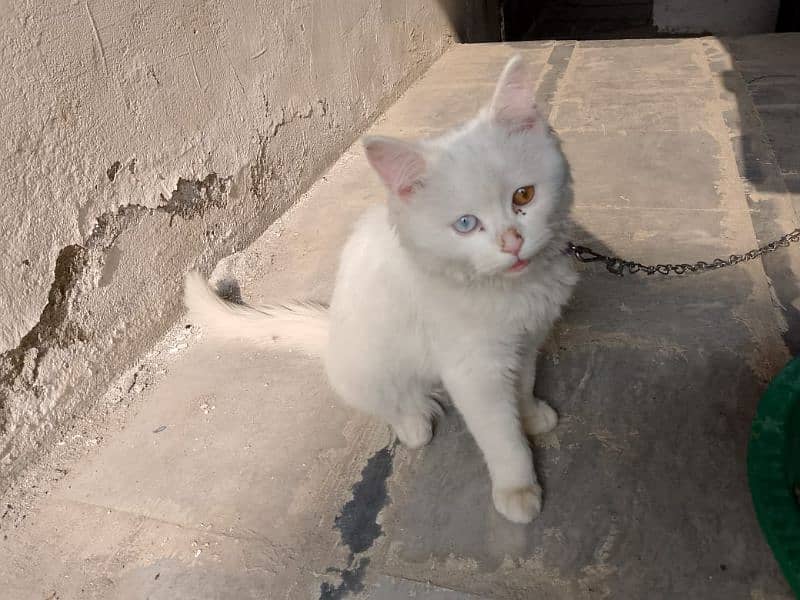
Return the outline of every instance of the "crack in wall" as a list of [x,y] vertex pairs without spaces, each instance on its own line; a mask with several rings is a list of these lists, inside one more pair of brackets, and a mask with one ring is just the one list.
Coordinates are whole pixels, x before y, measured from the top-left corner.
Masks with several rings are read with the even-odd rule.
[[162,211],[170,214],[170,226],[175,216],[179,216],[187,220],[203,214],[210,208],[223,208],[227,202],[232,180],[232,176],[220,178],[216,173],[211,173],[202,180],[190,180],[179,178],[176,188],[168,199],[161,195],[164,204],[153,210]]
[[[276,137],[281,129],[299,120],[309,119],[315,116],[322,118],[329,114],[329,110],[327,100],[323,98],[308,103],[300,109],[289,109],[281,107],[276,116],[270,117],[270,101],[265,97],[264,102],[266,114],[268,120],[266,132],[259,137],[259,153],[250,168],[251,193],[258,201],[267,202],[270,196],[274,197],[284,197],[289,193],[293,183],[290,175],[294,170],[288,169],[281,154],[275,154],[270,151],[270,141]],[[277,196],[275,194],[275,184],[280,186]],[[328,121],[328,127],[333,127],[332,121]]]
[[[236,232],[234,249],[253,240],[305,189],[352,141],[349,129],[338,121],[326,98],[315,98],[299,105],[273,107],[264,95],[265,127],[261,129],[257,155],[239,174],[249,174],[249,180],[238,193],[233,188],[240,175],[222,177],[213,172],[202,179],[179,179],[173,192],[154,208],[132,203],[101,214],[83,243],[61,249],[48,294],[48,300],[37,321],[16,347],[0,353],[0,474],[15,471],[24,467],[20,458],[42,442],[54,425],[60,427],[69,410],[88,400],[87,393],[95,393],[114,373],[116,363],[101,364],[101,379],[92,374],[93,353],[108,350],[107,342],[97,341],[92,319],[87,310],[97,298],[96,289],[113,284],[113,275],[124,262],[122,252],[115,243],[120,234],[132,230],[146,218],[157,213],[169,214],[170,227],[176,215],[188,220],[201,215],[210,208],[225,208],[234,192],[237,199],[236,219],[243,227]],[[310,170],[308,158],[312,150],[303,132],[299,137],[283,133],[308,120],[318,120],[327,131],[324,145],[314,148]],[[407,88],[419,73],[412,68],[356,127],[359,131],[385,109],[395,97],[394,90]],[[113,184],[125,169],[135,175],[138,161],[134,159],[113,161],[102,172]],[[231,245],[224,239],[217,239],[216,230],[226,225],[227,221],[220,219],[206,225],[205,235],[216,242],[214,253]],[[54,381],[43,381],[59,368],[57,361],[62,362],[67,378]],[[84,375],[72,376],[74,369],[83,369]],[[238,200],[246,195],[248,201],[240,206]],[[86,371],[94,383],[88,383]]]
[[[65,399],[85,392],[86,378],[78,379],[79,392],[71,378],[60,392],[58,382],[44,381],[45,373],[51,378],[54,362],[62,358],[61,354],[48,355],[55,350],[63,354],[63,368],[69,372],[73,363],[85,363],[89,354],[104,349],[96,344],[91,322],[84,323],[96,289],[112,284],[114,272],[123,264],[122,252],[115,243],[118,237],[157,213],[168,214],[171,227],[176,216],[188,221],[201,216],[209,210],[226,208],[234,191],[234,176],[221,176],[213,172],[201,179],[180,178],[169,197],[162,195],[156,208],[133,203],[124,205],[99,215],[84,242],[64,247],[59,251],[46,304],[37,321],[15,347],[0,354],[0,473],[25,466],[18,460],[34,440],[15,437],[14,432],[40,439],[56,422],[41,413],[29,429],[28,418],[17,411],[29,408],[37,412],[63,411],[69,404]],[[308,147],[290,138],[290,153],[275,147],[274,140],[291,125],[304,120],[320,118],[327,123],[328,129],[338,129],[325,99],[311,100],[299,108],[285,107],[271,110],[265,97],[267,126],[260,137],[258,153],[249,167],[249,191],[252,195],[247,208],[253,219],[269,224],[286,206],[287,199],[296,195],[303,182]],[[133,175],[137,169],[136,158],[112,161],[103,174],[113,183],[126,168]],[[333,160],[343,148],[337,146],[314,158],[323,163]],[[264,230],[257,226],[250,233],[239,231],[237,237],[245,243]],[[215,239],[215,230],[225,222],[208,224],[205,235]]]
[[328,104],[326,99],[320,98],[306,104],[300,108],[291,108],[281,107],[275,117],[269,117],[270,107],[269,101],[265,96],[264,100],[265,110],[269,119],[266,138],[270,139],[275,137],[279,129],[296,121],[302,119],[308,119],[314,116],[323,117],[328,113]]
[[20,392],[25,386],[34,388],[36,394],[42,393],[36,387],[39,364],[46,354],[54,347],[63,347],[83,338],[83,332],[77,327],[69,325],[68,320],[70,292],[73,282],[83,276],[88,265],[87,249],[78,245],[69,245],[62,249],[57,257],[54,272],[54,279],[49,291],[47,303],[38,321],[20,341],[17,347],[0,355],[0,434],[5,431],[7,419],[7,400],[9,393]]
[[32,390],[35,397],[42,397],[44,387],[38,381],[40,364],[52,349],[63,349],[89,339],[81,327],[70,319],[73,307],[78,304],[82,295],[93,290],[99,285],[107,254],[121,234],[147,216],[160,212],[170,214],[170,226],[175,216],[188,220],[202,215],[211,208],[223,208],[228,200],[232,177],[221,177],[212,172],[201,180],[179,179],[176,188],[168,198],[162,197],[163,204],[153,209],[133,203],[99,215],[92,232],[83,245],[75,244],[62,248],[57,257],[47,302],[37,322],[21,339],[17,346],[0,354],[0,436],[7,431],[11,397],[28,389]]

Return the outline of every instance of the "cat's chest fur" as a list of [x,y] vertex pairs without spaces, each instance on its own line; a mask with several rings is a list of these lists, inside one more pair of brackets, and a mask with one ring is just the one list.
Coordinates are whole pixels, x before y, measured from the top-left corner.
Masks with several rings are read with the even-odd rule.
[[562,308],[568,301],[577,278],[576,274],[567,257],[553,255],[530,267],[531,272],[513,281],[487,282],[480,284],[455,284],[446,280],[437,281],[426,275],[419,276],[422,288],[420,292],[421,313],[434,339],[447,339],[456,344],[460,337],[475,337],[489,341],[528,334],[536,338],[544,337],[560,314]]

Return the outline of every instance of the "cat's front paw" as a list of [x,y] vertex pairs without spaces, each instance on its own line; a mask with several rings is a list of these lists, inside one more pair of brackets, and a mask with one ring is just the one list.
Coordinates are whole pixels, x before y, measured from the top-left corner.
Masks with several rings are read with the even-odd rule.
[[543,401],[534,398],[527,405],[523,407],[520,415],[522,424],[525,432],[529,435],[538,435],[550,432],[555,428],[558,422],[558,416],[556,412],[550,405]]
[[534,484],[529,486],[514,488],[499,488],[493,489],[493,499],[496,510],[507,519],[516,523],[529,523],[541,512],[542,498],[542,491],[540,485]]

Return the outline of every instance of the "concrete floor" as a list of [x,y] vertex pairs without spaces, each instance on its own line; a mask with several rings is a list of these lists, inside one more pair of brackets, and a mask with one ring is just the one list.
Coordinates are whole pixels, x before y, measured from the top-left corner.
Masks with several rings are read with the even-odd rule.
[[[570,308],[542,353],[537,391],[562,414],[556,431],[536,441],[536,459],[545,490],[544,512],[530,527],[509,524],[491,509],[487,473],[477,450],[458,415],[450,408],[430,446],[416,453],[392,444],[388,428],[337,405],[317,362],[297,355],[206,342],[194,331],[176,328],[118,394],[112,394],[13,490],[0,523],[0,597],[7,600],[89,598],[318,598],[322,599],[609,598],[783,599],[792,597],[755,522],[746,481],[745,461],[749,424],[764,385],[798,347],[796,249],[727,270],[683,278],[617,277],[588,267]],[[793,202],[800,199],[800,36],[784,35],[722,41],[711,39],[459,46],[449,52],[373,127],[374,132],[412,136],[434,133],[469,116],[487,99],[500,67],[515,48],[537,67],[540,95],[573,167],[576,196],[574,239],[645,261],[693,261],[740,252],[796,226]],[[346,153],[300,202],[254,245],[217,269],[238,278],[244,297],[254,300],[329,296],[339,249],[357,215],[382,194],[357,146]]]

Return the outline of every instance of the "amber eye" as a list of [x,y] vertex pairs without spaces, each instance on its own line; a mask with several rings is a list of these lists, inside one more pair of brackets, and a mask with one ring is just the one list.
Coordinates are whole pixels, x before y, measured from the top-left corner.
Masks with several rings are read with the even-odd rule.
[[532,185],[517,188],[513,194],[512,199],[513,205],[519,207],[527,205],[533,200],[535,193],[535,187]]

